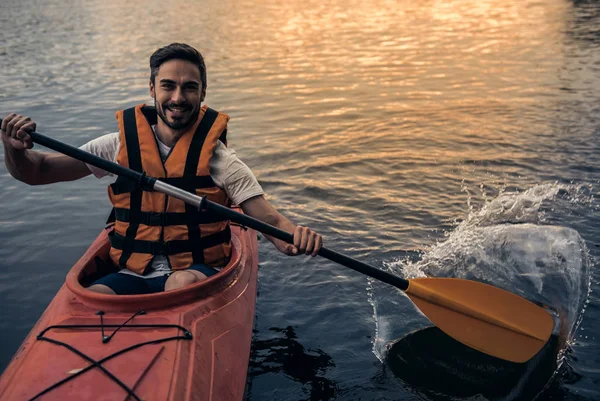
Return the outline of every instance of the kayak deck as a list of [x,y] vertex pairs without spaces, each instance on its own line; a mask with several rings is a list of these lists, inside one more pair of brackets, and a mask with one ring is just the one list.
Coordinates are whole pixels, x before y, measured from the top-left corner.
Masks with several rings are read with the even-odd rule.
[[97,294],[85,289],[83,285],[102,273],[109,247],[106,230],[101,234],[68,274],[65,283],[17,352],[0,379],[0,399],[13,400],[195,400],[242,400],[244,391],[251,342],[256,296],[257,264],[257,240],[255,231],[232,226],[233,253],[230,263],[220,272],[204,281],[176,290],[154,294],[125,296]]

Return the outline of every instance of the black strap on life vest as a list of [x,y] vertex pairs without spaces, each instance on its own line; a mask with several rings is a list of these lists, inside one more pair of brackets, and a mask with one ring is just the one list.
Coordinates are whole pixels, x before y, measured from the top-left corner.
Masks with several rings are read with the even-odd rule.
[[[188,152],[184,169],[183,178],[188,180],[196,176],[200,155],[208,133],[216,120],[218,113],[214,110],[208,108],[205,113],[191,142]],[[201,234],[199,225],[188,222],[188,237],[191,243],[199,243],[201,238]],[[193,264],[204,263],[204,255],[203,248],[195,246],[192,250]],[[186,213],[192,214],[197,212],[198,209],[186,203],[185,208]]]
[[[201,237],[199,224],[215,223],[224,220],[205,211],[200,212],[194,207],[186,204],[184,213],[167,212],[169,213],[141,212],[142,191],[133,181],[119,177],[111,186],[114,194],[130,193],[130,209],[114,208],[114,218],[119,221],[128,222],[129,226],[125,236],[114,234],[109,236],[112,248],[123,250],[119,263],[122,267],[126,267],[126,263],[132,253],[143,253],[168,255],[184,252],[192,252],[193,264],[204,263],[204,249],[223,243],[229,243],[231,235],[229,228],[208,236]],[[158,179],[192,193],[198,188],[211,188],[216,186],[210,176],[196,176],[201,152],[206,138],[218,115],[215,110],[208,108],[198,126],[188,150],[183,177],[160,178]],[[165,242],[135,240],[140,223],[151,226],[188,225],[188,240],[180,240]],[[124,110],[123,116],[125,136],[130,168],[142,173],[141,153],[135,115],[135,108]],[[156,123],[156,112],[154,108],[143,106],[142,111],[148,120],[149,124]],[[225,133],[220,136],[226,141]]]
[[[172,212],[159,213],[155,212],[140,212],[140,223],[149,226],[166,226],[194,224],[206,224],[224,221],[218,214],[212,213],[205,211],[200,211],[195,210],[192,214]],[[131,213],[129,209],[121,208],[113,208],[113,215],[114,219],[123,222],[131,223]]]
[[116,219],[115,214],[115,209],[113,206],[105,224],[105,229],[107,229],[109,227],[114,223]]
[[[187,252],[194,252],[195,248],[206,249],[230,241],[231,234],[230,227],[228,226],[223,230],[200,238],[199,242],[194,243],[188,240],[175,240],[162,242],[158,241],[135,240],[133,243],[132,251],[136,253],[140,253],[156,255],[170,255]],[[127,238],[111,231],[108,235],[112,247],[116,249],[123,249],[126,244]]]
[[219,139],[223,144],[227,146],[227,128],[225,128],[223,132],[220,136]]
[[[133,251],[133,248],[139,225],[142,202],[142,189],[136,186],[130,193],[130,215],[131,221],[126,231],[125,240],[123,244],[121,257],[118,264],[124,268]],[[136,120],[135,112],[135,108],[125,109],[123,115],[124,130],[129,164],[129,168],[139,172],[143,172]]]

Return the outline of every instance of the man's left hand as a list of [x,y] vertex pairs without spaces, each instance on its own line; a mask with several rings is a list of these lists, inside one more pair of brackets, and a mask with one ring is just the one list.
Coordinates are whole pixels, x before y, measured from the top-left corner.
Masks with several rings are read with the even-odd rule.
[[307,227],[297,226],[296,227],[293,233],[293,245],[288,243],[288,250],[287,254],[292,255],[298,255],[302,254],[309,255],[313,257],[317,255],[323,244],[322,236]]

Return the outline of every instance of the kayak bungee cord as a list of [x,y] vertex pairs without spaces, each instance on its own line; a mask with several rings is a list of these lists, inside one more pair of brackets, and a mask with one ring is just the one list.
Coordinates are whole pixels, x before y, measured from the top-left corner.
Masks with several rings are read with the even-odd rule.
[[[139,311],[122,324],[118,325],[105,325],[103,322],[104,311],[99,311],[95,314],[101,317],[101,325],[53,325],[46,328],[37,336],[37,340],[49,342],[66,348],[91,363],[90,365],[74,373],[62,380],[50,386],[33,397],[28,401],[33,401],[44,395],[65,383],[96,367],[127,392],[129,396],[133,397],[136,401],[143,401],[140,397],[136,395],[134,391],[104,367],[102,364],[120,355],[141,347],[147,345],[156,344],[176,340],[193,340],[193,334],[182,326],[173,324],[153,324],[145,325],[141,324],[127,325],[135,316],[144,315],[145,311]],[[97,361],[67,343],[43,336],[49,331],[55,329],[65,329],[100,328],[102,337],[102,343],[106,344],[116,333],[121,328],[126,325],[130,328],[175,328],[182,331],[183,335],[161,338],[132,345],[107,356]],[[109,337],[104,335],[104,327],[117,328]]]
[[106,336],[104,332],[104,326],[105,328],[103,321],[104,311],[99,311],[95,314],[99,316],[100,316],[102,342],[104,343],[108,343],[113,336],[123,327],[130,321],[137,316],[141,315],[145,315],[147,313],[143,310],[140,310],[133,315],[126,321],[114,330],[112,334],[110,336]]

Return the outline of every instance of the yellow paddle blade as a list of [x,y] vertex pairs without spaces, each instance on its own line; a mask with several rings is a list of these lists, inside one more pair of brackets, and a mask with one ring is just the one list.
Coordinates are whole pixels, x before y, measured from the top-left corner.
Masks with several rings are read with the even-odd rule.
[[513,362],[524,363],[537,354],[550,338],[554,324],[554,319],[546,310],[517,295],[490,285],[469,280],[453,278],[417,278],[409,280],[409,286],[406,293],[418,308],[438,327],[447,334],[460,342],[484,353]]

